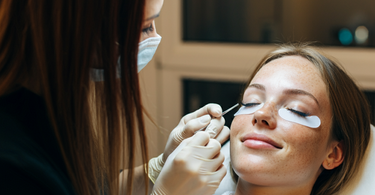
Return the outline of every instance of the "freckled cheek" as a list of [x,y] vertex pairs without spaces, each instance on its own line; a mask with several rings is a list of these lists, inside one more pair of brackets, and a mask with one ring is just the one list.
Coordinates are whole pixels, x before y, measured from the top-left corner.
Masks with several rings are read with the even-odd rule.
[[235,136],[240,133],[245,131],[251,124],[251,116],[249,115],[238,115],[240,116],[236,116],[232,122],[230,130],[230,137]]
[[319,131],[321,132],[320,134],[322,138],[322,139],[326,137],[330,137],[331,131],[332,122],[331,120],[332,116],[330,115],[326,115],[328,116],[323,116],[321,120],[321,125]]
[[231,138],[230,144],[231,142],[230,150],[231,158],[233,162],[236,161],[237,163],[242,161],[235,160],[242,155],[240,155],[243,151],[242,152],[239,148],[241,144],[240,138],[241,134],[242,136],[246,130],[250,126],[248,126],[251,121],[249,121],[251,117],[246,115],[238,115],[240,116],[236,116],[232,122],[231,126],[230,135],[230,140]]
[[289,131],[288,134],[287,141],[290,148],[290,154],[288,155],[293,156],[299,158],[299,162],[296,163],[299,163],[307,162],[317,157],[318,152],[321,151],[322,144],[324,143],[318,131],[310,130],[312,129],[300,128],[293,128],[295,129]]

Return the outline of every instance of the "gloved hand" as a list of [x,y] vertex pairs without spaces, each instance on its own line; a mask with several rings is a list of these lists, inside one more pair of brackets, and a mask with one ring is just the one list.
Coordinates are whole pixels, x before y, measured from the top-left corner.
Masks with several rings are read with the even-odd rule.
[[222,109],[220,105],[210,103],[212,104],[208,104],[194,112],[186,115],[181,119],[178,125],[170,134],[164,151],[162,159],[164,163],[168,157],[177,147],[183,140],[188,138],[192,136],[199,130],[203,128],[208,127],[204,130],[210,134],[210,138],[216,138],[220,143],[224,143],[229,137],[229,127],[224,126],[225,120],[222,116]]
[[165,162],[168,157],[179,145],[183,140],[188,138],[192,136],[199,130],[203,128],[207,127],[204,131],[209,132],[210,138],[214,138],[222,144],[228,139],[229,135],[229,127],[224,126],[225,120],[222,116],[222,111],[221,107],[217,104],[207,104],[207,105],[192,113],[185,115],[180,121],[178,125],[170,134],[165,148],[164,153],[155,158],[152,158],[149,162],[148,171],[148,175],[151,181],[154,183],[163,167]]
[[164,166],[158,178],[155,183],[152,193],[152,195],[173,195],[177,194],[190,195],[198,195],[213,194],[226,174],[226,169],[223,165],[224,155],[220,153],[221,145],[216,139],[209,139],[210,135],[206,132],[199,132],[191,138],[184,140],[174,152],[170,156]]

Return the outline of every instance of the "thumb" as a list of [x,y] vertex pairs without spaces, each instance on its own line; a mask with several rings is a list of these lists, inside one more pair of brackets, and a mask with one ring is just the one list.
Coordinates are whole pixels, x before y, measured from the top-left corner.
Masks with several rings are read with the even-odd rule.
[[188,138],[192,136],[199,130],[204,128],[209,125],[211,120],[211,116],[209,115],[204,115],[200,117],[195,119],[191,120],[188,122],[186,124],[183,128],[181,133],[181,137],[184,139]]

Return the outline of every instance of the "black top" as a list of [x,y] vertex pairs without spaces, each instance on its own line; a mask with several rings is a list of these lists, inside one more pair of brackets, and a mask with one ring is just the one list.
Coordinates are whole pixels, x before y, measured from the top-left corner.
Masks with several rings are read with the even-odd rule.
[[66,195],[75,194],[70,180],[58,145],[57,140],[48,118],[44,101],[41,97],[23,88],[6,96],[0,97],[0,194],[47,194]]

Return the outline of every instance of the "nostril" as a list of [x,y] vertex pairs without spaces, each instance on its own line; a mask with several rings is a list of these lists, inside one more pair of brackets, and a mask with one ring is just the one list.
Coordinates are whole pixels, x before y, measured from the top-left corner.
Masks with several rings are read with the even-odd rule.
[[267,121],[263,120],[261,121],[267,125],[269,125]]

